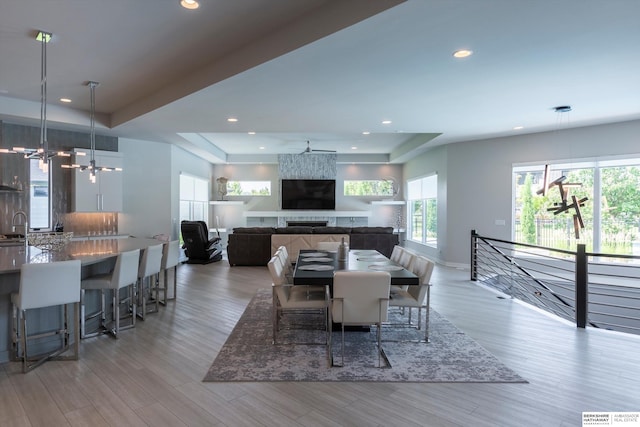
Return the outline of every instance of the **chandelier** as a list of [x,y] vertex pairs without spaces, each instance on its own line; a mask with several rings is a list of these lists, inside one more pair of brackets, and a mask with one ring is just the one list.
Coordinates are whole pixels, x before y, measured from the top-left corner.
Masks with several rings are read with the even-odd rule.
[[56,156],[70,157],[73,153],[68,151],[64,151],[50,150],[48,145],[47,134],[47,45],[50,41],[52,37],[52,33],[39,31],[35,39],[41,43],[41,99],[40,122],[40,140],[38,148],[13,147],[11,152],[22,154],[28,159],[39,159],[39,167],[44,173],[48,173],[50,159]]
[[[66,165],[62,165],[63,168],[75,168],[82,171],[89,170],[89,178],[91,183],[96,183],[96,173],[100,171],[104,172],[117,171],[122,171],[121,167],[96,166],[95,153],[96,149],[95,136],[95,88],[100,84],[94,81],[90,81],[86,83],[90,90],[90,160],[89,165],[82,165],[76,164]],[[84,155],[84,152],[76,152],[75,155]]]

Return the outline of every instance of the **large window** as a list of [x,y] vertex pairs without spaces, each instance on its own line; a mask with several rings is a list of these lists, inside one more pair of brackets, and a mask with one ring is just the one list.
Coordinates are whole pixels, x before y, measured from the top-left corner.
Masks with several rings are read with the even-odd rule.
[[50,177],[49,168],[47,168],[47,172],[43,172],[39,167],[39,159],[30,159],[29,192],[30,211],[29,226],[33,229],[49,229],[51,225]]
[[544,165],[514,167],[514,241],[561,249],[575,250],[577,243],[585,244],[588,251],[619,254],[633,254],[639,250],[640,238],[639,232],[640,212],[640,159],[627,159],[625,160],[603,160],[568,164],[550,165],[550,182],[562,176],[567,177],[562,183],[581,184],[580,186],[567,186],[568,193],[565,199],[571,204],[573,194],[578,198],[589,197],[580,210],[585,228],[579,228],[576,236],[574,221],[575,209],[570,209],[556,214],[553,208],[562,204],[562,199],[558,185],[553,187],[544,195],[537,193],[543,187]]
[[193,221],[204,221],[208,223],[208,197],[209,195],[208,180],[184,174],[180,174],[180,221],[186,220]]
[[227,181],[227,195],[236,196],[271,196],[271,181]]
[[344,180],[344,196],[394,196],[394,186],[392,180]]
[[408,181],[408,238],[412,241],[436,247],[437,245],[437,174],[422,178]]

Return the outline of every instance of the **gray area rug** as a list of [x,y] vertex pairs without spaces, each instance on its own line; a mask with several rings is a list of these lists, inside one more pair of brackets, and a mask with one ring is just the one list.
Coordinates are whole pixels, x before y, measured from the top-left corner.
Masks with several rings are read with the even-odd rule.
[[[259,290],[249,304],[211,366],[203,381],[211,382],[304,381],[453,382],[522,383],[528,382],[505,366],[495,357],[433,310],[430,317],[430,343],[400,342],[384,342],[383,346],[392,366],[391,368],[378,368],[375,327],[369,332],[347,332],[345,341],[344,367],[328,367],[328,347],[324,344],[324,331],[314,329],[322,324],[323,316],[284,314],[278,345],[272,345],[272,300],[270,290]],[[401,326],[382,326],[382,340],[395,340],[418,339],[424,336],[424,331]],[[340,363],[341,340],[339,332],[333,332],[333,354],[336,362]],[[406,319],[398,310],[390,313],[390,324]],[[299,326],[301,318],[305,324],[303,329],[285,329],[288,321]],[[414,310],[414,321],[418,319]],[[317,344],[295,344],[300,342]]]

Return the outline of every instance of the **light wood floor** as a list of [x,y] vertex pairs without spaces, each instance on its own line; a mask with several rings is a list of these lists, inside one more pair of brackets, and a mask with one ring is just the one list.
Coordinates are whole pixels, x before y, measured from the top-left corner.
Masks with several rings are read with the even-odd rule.
[[224,261],[208,265],[181,265],[178,274],[178,300],[115,340],[105,336],[84,340],[81,344],[81,360],[77,362],[49,362],[24,376],[18,363],[0,365],[0,426],[14,426],[254,426],[581,426],[581,411],[640,411],[640,338],[594,330],[582,330],[534,311],[510,299],[503,299],[468,280],[468,272],[438,266],[433,277],[432,307],[438,311],[527,380],[528,384],[313,383],[206,383],[200,382],[255,290],[271,286],[266,267],[230,267]]

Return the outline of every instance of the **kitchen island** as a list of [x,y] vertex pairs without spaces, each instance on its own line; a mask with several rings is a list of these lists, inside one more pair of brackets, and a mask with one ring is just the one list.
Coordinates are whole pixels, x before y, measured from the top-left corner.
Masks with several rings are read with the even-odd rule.
[[[11,348],[11,293],[19,291],[20,267],[27,263],[45,263],[77,259],[81,261],[82,267],[82,278],[94,274],[108,272],[113,268],[117,255],[122,252],[138,249],[144,249],[151,245],[162,243],[156,239],[134,238],[115,238],[110,239],[71,241],[57,250],[42,250],[32,246],[21,245],[0,247],[0,362],[8,361]],[[41,309],[36,328],[45,330],[56,324],[59,320],[58,310],[54,308]],[[87,305],[99,304],[97,294],[95,299],[87,299]],[[88,313],[93,309],[88,306]]]

